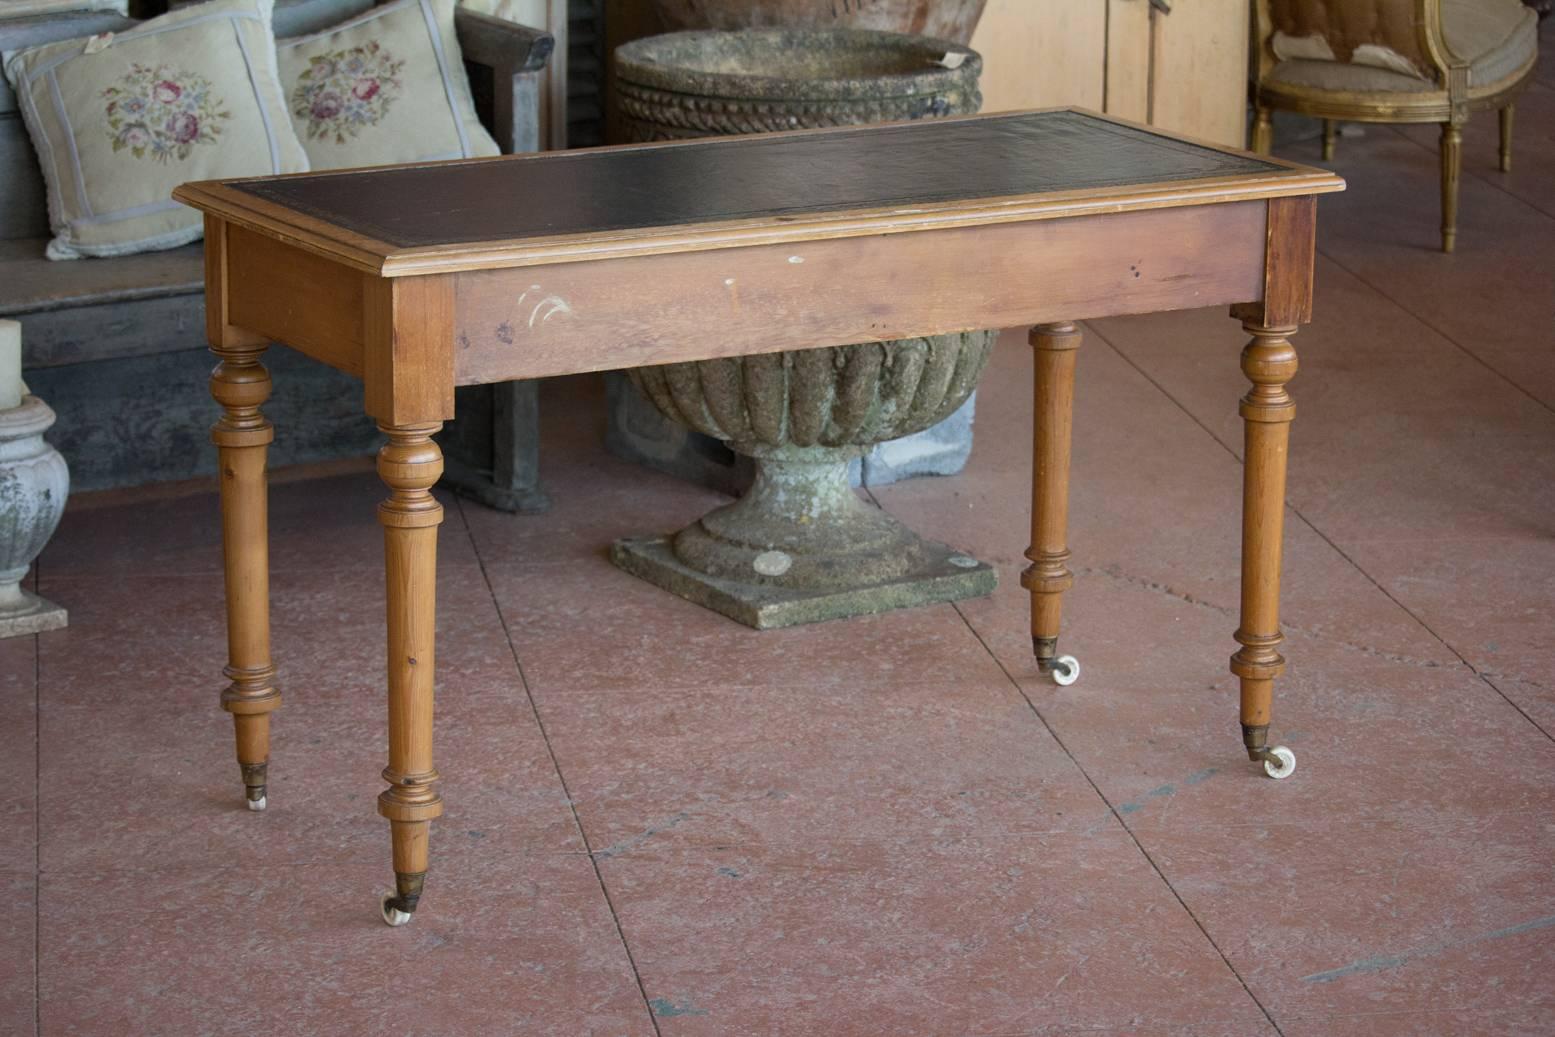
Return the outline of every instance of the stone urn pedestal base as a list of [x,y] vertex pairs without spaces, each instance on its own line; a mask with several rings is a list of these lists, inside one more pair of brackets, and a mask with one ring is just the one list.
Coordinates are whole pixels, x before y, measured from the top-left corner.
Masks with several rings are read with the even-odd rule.
[[848,484],[849,463],[866,449],[739,444],[732,448],[755,459],[756,475],[750,490],[736,502],[714,510],[672,536],[621,539],[614,544],[611,557],[617,566],[666,590],[757,629],[776,628],[989,594],[996,588],[993,568],[944,544],[923,539],[886,512],[863,501]]
[[68,612],[64,607],[51,602],[19,587],[8,588],[10,594],[0,594],[0,639],[30,635],[68,627]]
[[0,638],[31,635],[68,626],[67,609],[38,596],[20,586],[35,558],[42,552],[62,516],[69,487],[69,474],[63,457],[41,438],[56,420],[53,410],[35,396],[25,395],[18,407],[0,410]]

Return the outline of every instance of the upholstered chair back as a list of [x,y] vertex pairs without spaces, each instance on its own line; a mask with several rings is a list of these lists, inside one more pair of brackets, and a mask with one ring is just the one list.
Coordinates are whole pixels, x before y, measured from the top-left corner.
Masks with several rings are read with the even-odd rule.
[[1422,45],[1425,0],[1268,0],[1270,42],[1275,56],[1281,60],[1323,60],[1370,66],[1425,79],[1434,79],[1434,65]]

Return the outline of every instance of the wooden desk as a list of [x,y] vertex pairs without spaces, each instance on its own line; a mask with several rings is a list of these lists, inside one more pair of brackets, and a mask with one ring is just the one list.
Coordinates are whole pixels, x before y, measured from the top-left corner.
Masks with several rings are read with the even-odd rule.
[[390,493],[378,510],[385,531],[389,750],[378,811],[390,821],[397,889],[381,903],[386,922],[408,922],[424,888],[430,821],[443,811],[432,757],[436,540],[443,510],[430,492],[443,466],[433,435],[452,416],[457,385],[1033,323],[1035,447],[1030,565],[1024,572],[1037,666],[1067,683],[1078,665],[1057,653],[1061,596],[1072,583],[1065,538],[1076,319],[1228,303],[1251,336],[1240,365],[1253,385],[1240,404],[1246,428],[1241,620],[1230,668],[1241,680],[1241,722],[1248,756],[1279,777],[1295,766],[1287,751],[1267,744],[1273,681],[1283,670],[1277,613],[1287,438],[1295,408],[1285,388],[1298,366],[1289,336],[1310,317],[1315,197],[1344,187],[1334,174],[1189,142],[1085,112],[1055,111],[185,185],[175,197],[206,212],[207,333],[219,360],[209,384],[224,412],[211,433],[220,455],[229,646],[222,706],[234,715],[238,756],[251,809],[264,809],[270,713],[281,703],[269,646],[265,455],[274,430],[260,411],[272,388],[260,358],[271,339],[364,379],[366,409],[387,437],[377,468]]

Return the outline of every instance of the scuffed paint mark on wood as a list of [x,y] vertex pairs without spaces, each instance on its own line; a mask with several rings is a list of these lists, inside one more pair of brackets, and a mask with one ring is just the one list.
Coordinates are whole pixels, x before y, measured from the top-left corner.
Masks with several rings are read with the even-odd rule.
[[569,315],[573,312],[571,306],[561,297],[554,295],[549,295],[540,300],[534,307],[529,317],[528,326],[533,329],[537,321],[542,324],[548,321],[557,314]]

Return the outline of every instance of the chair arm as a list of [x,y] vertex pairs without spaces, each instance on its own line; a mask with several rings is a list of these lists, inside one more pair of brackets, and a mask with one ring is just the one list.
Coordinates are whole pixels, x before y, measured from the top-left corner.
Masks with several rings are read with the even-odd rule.
[[[541,150],[542,100],[541,80],[555,41],[549,33],[458,7],[455,12],[459,41],[479,110],[487,124],[504,155]],[[490,99],[489,110],[482,100],[483,96]]]
[[1469,65],[1467,60],[1453,53],[1446,41],[1442,23],[1442,0],[1420,0],[1417,22],[1420,44],[1432,65],[1439,83],[1449,93],[1450,122],[1460,123],[1466,119],[1469,79]]
[[465,60],[486,66],[506,75],[543,70],[556,42],[550,33],[460,7],[454,12],[459,43]]

